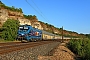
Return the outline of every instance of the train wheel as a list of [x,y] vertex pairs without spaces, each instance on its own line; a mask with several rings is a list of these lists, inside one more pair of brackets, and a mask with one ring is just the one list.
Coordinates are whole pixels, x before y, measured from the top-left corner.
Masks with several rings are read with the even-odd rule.
[[31,42],[34,40],[31,38],[30,41]]
[[21,42],[23,42],[23,38],[22,37],[20,38]]
[[34,42],[38,41],[36,40],[38,39],[34,39]]
[[37,40],[34,40],[35,43]]
[[23,42],[22,39],[21,42]]

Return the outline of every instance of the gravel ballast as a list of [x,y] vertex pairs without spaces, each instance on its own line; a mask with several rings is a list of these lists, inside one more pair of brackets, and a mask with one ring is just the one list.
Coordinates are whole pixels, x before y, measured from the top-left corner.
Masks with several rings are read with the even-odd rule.
[[59,42],[53,42],[55,43],[51,43],[38,46],[32,47],[18,51],[11,52],[7,54],[0,55],[0,60],[38,60],[38,56],[40,55],[44,56],[42,55],[48,55],[49,52],[61,43]]
[[69,50],[66,46],[65,43],[60,43],[62,44],[58,44],[60,45],[53,50],[51,55],[43,56],[38,56],[38,60],[76,60],[75,57],[76,57],[74,53]]

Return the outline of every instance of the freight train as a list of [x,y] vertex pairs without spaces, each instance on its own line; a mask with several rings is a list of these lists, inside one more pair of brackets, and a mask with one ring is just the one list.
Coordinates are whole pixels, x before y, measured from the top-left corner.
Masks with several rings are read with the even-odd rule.
[[30,25],[20,25],[18,31],[17,39],[21,41],[26,40],[27,42],[32,41],[45,40],[51,39],[52,40],[58,39],[62,39],[62,36],[56,35],[42,30],[35,28]]

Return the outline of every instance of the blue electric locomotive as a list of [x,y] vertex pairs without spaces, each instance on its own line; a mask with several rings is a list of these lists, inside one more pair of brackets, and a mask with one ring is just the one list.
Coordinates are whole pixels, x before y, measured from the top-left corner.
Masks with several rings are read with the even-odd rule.
[[33,41],[42,40],[42,31],[36,28],[31,27],[33,26],[27,25],[20,25],[19,27],[17,39],[22,41],[25,40],[29,42],[29,41]]

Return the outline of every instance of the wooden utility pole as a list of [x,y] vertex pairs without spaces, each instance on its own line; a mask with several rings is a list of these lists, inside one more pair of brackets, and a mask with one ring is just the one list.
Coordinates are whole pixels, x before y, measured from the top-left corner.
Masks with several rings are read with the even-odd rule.
[[63,25],[62,27],[62,43],[63,41]]

